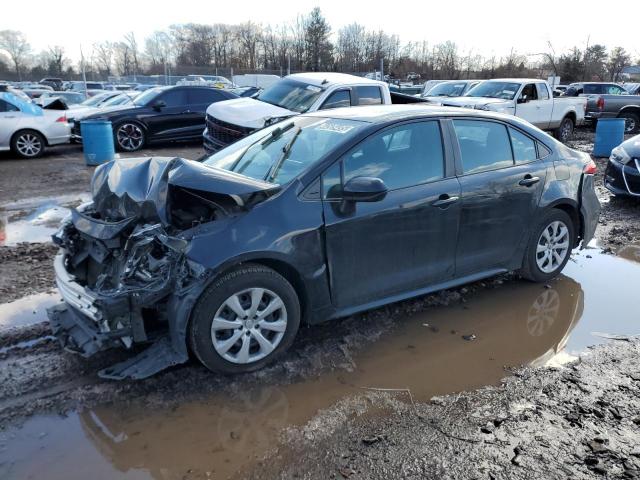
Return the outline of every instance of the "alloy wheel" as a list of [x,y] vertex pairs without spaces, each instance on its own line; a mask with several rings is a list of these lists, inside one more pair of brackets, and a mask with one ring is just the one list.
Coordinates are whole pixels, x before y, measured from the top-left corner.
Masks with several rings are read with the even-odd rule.
[[561,138],[563,142],[567,141],[571,135],[572,131],[572,122],[567,119],[563,122],[561,130]]
[[211,324],[211,339],[215,350],[221,357],[230,362],[238,364],[246,364],[255,362],[264,358],[273,352],[283,339],[287,326],[287,311],[283,300],[276,294],[268,289],[260,288],[251,288],[233,294],[223,302],[216,312]]
[[138,125],[130,123],[125,123],[118,128],[117,133],[117,140],[118,144],[123,150],[134,151],[142,147],[144,140],[144,134]]
[[636,124],[636,120],[633,118],[629,117],[625,117],[625,133],[631,133],[635,131],[637,125]]
[[30,133],[22,133],[16,141],[16,148],[20,154],[26,157],[34,157],[40,154],[42,150],[42,143],[40,139],[37,135]]
[[536,251],[536,262],[539,269],[544,273],[551,273],[557,270],[563,263],[569,252],[569,246],[570,237],[568,228],[562,221],[552,221],[542,232],[538,240]]

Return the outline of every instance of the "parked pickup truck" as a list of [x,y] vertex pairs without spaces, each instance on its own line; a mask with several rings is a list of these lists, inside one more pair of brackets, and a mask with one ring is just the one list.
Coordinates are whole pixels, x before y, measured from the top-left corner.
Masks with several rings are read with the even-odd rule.
[[632,95],[624,94],[620,95],[612,94],[603,94],[601,95],[591,95],[587,96],[587,105],[585,117],[585,121],[594,125],[599,118],[625,118],[625,134],[640,133],[640,95]]
[[339,73],[312,72],[288,75],[261,92],[256,98],[241,98],[215,103],[209,106],[206,112],[206,127],[203,133],[204,147],[207,153],[211,153],[229,145],[251,133],[288,117],[303,113],[349,106],[375,105],[397,103],[412,103],[425,102],[420,98],[390,91],[388,86],[385,82]]
[[442,106],[457,106],[506,113],[520,117],[543,130],[553,131],[556,138],[563,142],[569,139],[575,126],[583,125],[587,100],[583,97],[553,97],[552,90],[546,81],[535,79],[495,79],[485,81],[477,85],[461,97],[446,99],[442,101]]

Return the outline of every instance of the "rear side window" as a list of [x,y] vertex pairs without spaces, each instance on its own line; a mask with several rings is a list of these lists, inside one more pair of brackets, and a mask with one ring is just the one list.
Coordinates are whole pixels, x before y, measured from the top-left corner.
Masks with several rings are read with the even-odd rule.
[[164,93],[157,99],[165,102],[166,107],[173,107],[182,106],[186,104],[186,91],[179,89],[171,90]]
[[349,90],[338,90],[340,91],[333,92],[322,105],[321,110],[328,109],[347,107],[351,106],[351,98]]
[[537,159],[537,154],[534,140],[514,129],[509,128],[509,133],[513,150],[514,159],[516,164],[529,162]]
[[623,95],[628,94],[628,92],[619,86],[613,85],[606,87],[606,93],[616,95]]
[[380,88],[376,86],[359,86],[355,87],[359,98],[359,105],[375,105],[382,104],[382,97]]
[[408,124],[389,129],[374,135],[365,140],[347,155],[344,160],[344,181],[360,176],[376,177],[382,179],[389,190],[403,188],[443,178],[444,174],[444,157],[439,123],[435,121],[427,121]]
[[546,85],[542,83],[541,83],[536,84],[536,85],[538,92],[538,99],[543,100],[545,100],[549,98],[549,94]]
[[551,154],[551,150],[544,145],[538,142],[538,158],[544,158]]
[[512,166],[513,162],[510,140],[505,126],[499,123],[473,120],[453,120],[454,127],[460,148],[463,172],[467,174],[475,173]]
[[14,105],[3,100],[0,100],[0,113],[7,112],[16,112],[20,110],[15,106]]
[[210,104],[224,99],[225,98],[222,93],[213,89],[195,88],[187,91],[188,104]]

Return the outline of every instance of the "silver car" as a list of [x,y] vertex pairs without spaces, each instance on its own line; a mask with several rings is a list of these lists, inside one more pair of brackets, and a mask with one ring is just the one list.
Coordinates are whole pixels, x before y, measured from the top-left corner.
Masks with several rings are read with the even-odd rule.
[[0,92],[0,151],[12,151],[17,155],[23,158],[35,158],[41,156],[48,146],[66,143],[70,141],[70,128],[64,111],[43,109],[35,104],[28,102],[9,92]]

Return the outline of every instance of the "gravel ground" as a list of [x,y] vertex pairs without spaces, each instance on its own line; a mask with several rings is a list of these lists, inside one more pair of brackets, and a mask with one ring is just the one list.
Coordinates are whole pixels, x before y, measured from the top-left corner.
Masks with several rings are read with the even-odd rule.
[[292,429],[287,432],[287,447],[271,453],[259,468],[249,474],[251,478],[289,478],[310,479],[333,478],[366,479],[406,478],[411,479],[537,479],[640,478],[640,341],[630,340],[596,347],[574,364],[558,369],[543,368],[518,370],[498,387],[489,387],[475,391],[435,398],[429,403],[413,404],[390,394],[371,393],[363,397],[345,399],[300,429]]

